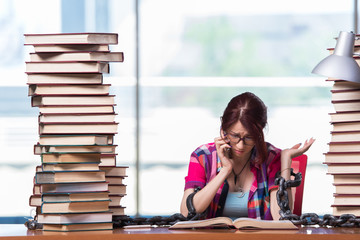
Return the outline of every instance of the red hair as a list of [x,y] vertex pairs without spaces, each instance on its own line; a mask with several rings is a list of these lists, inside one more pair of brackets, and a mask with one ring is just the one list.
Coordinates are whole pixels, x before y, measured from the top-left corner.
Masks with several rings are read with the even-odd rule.
[[255,160],[259,163],[261,163],[266,159],[267,155],[267,148],[265,143],[263,130],[267,124],[267,108],[261,99],[254,94],[249,92],[245,92],[232,98],[225,109],[222,118],[221,127],[225,132],[234,124],[239,120],[244,127],[255,140],[255,146],[257,159]]

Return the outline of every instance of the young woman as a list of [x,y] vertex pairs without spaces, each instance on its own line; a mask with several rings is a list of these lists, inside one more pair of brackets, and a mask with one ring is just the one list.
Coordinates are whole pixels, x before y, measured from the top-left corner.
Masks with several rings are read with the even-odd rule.
[[[304,145],[298,144],[288,149],[280,150],[264,140],[263,130],[267,124],[267,109],[262,100],[252,93],[246,92],[233,98],[228,104],[221,119],[220,137],[215,138],[214,143],[205,144],[197,148],[191,155],[188,173],[185,179],[185,189],[181,205],[181,213],[185,216],[189,215],[186,203],[187,198],[198,187],[202,188],[193,197],[192,202],[197,214],[206,211],[206,218],[225,216],[233,218],[246,217],[270,220],[279,220],[279,208],[276,198],[276,191],[277,187],[274,183],[276,174],[279,170],[281,175],[286,180],[290,179],[290,169],[292,158],[299,156],[306,152],[315,140],[311,138],[305,141]],[[290,202],[292,202],[290,189],[289,191]]]

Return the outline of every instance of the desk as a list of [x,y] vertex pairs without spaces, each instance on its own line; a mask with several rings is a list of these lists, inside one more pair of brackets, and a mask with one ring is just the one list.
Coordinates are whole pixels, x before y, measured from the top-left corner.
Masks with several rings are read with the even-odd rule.
[[105,240],[109,239],[124,240],[147,240],[151,239],[158,240],[163,240],[167,239],[176,240],[188,240],[192,239],[201,240],[219,240],[224,239],[228,240],[235,239],[258,240],[269,239],[280,240],[284,239],[289,240],[300,240],[304,239],[329,240],[335,239],[358,240],[360,239],[360,228],[327,228],[303,227],[298,230],[262,230],[258,231],[248,230],[244,231],[223,229],[201,230],[171,230],[162,227],[156,228],[132,229],[114,229],[112,233],[105,233],[101,234],[94,232],[68,233],[50,233],[39,230],[32,231],[27,229],[24,225],[18,224],[0,224],[0,240],[8,239],[15,240],[21,239],[38,240],[48,239],[51,240],[73,240],[77,239],[86,240]]

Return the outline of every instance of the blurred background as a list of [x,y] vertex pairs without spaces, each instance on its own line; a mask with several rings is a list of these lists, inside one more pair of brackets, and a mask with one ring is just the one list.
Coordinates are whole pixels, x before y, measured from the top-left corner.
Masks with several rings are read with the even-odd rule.
[[32,108],[27,92],[25,65],[32,47],[23,45],[25,33],[110,32],[119,33],[119,44],[111,47],[111,51],[124,51],[125,63],[111,63],[111,73],[105,76],[105,83],[112,83],[112,93],[116,95],[119,130],[116,137],[118,165],[129,165],[126,181],[128,194],[122,201],[128,215],[170,215],[179,211],[190,154],[199,145],[210,142],[219,135],[220,117],[229,100],[234,96],[245,91],[253,91],[268,105],[269,121],[265,134],[267,140],[279,148],[288,148],[311,137],[318,139],[308,153],[309,159],[305,184],[303,212],[331,213],[333,187],[331,177],[326,175],[323,154],[328,151],[331,130],[329,113],[334,111],[330,101],[330,85],[325,78],[310,74],[313,67],[328,54],[327,48],[335,46],[339,31],[357,31],[357,0],[304,0],[300,1],[274,0],[247,1],[243,0],[138,0],[0,0],[0,192],[0,216],[9,221],[17,217],[30,216],[32,208],[27,204],[32,191],[35,166],[40,165],[40,157],[33,154],[33,146],[38,140],[37,123],[38,109]]

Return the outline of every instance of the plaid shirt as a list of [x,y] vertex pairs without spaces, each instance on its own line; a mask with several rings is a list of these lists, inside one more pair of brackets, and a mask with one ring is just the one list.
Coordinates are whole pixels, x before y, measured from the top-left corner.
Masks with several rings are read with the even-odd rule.
[[[280,154],[281,150],[268,143],[267,142],[268,156],[264,163],[260,164],[255,163],[256,156],[254,148],[251,156],[250,167],[254,177],[252,185],[250,189],[248,201],[248,217],[260,219],[272,220],[272,216],[270,210],[270,190],[277,187],[274,183],[276,174],[281,168]],[[185,178],[185,190],[189,188],[201,187],[202,188],[217,175],[221,168],[221,162],[217,155],[215,143],[208,143],[210,144],[205,144],[196,149],[191,155],[189,166],[188,174]],[[213,200],[207,210],[207,218],[211,218],[221,216],[228,190],[228,185],[226,180],[218,190]]]

